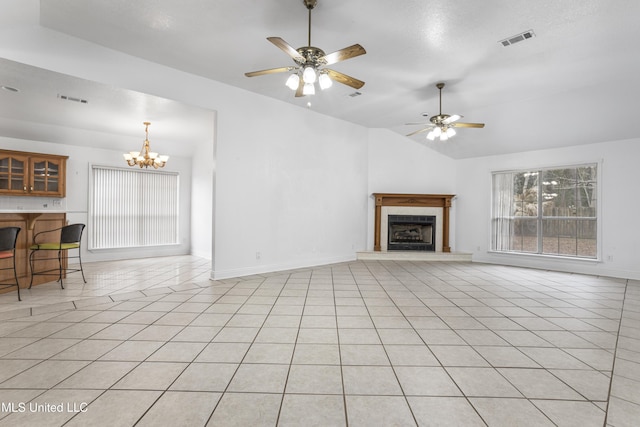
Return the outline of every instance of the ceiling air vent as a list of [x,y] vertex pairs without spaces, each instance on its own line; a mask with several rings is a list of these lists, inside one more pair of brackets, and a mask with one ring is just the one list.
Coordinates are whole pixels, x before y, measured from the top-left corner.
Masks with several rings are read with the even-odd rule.
[[510,46],[511,45],[525,40],[530,39],[535,36],[535,34],[532,29],[524,32],[507,38],[499,41],[504,47]]
[[350,97],[356,97],[362,95],[362,93],[358,91],[356,91],[348,95]]
[[88,100],[78,98],[65,95],[58,94],[58,98],[65,100],[86,104],[88,103]]

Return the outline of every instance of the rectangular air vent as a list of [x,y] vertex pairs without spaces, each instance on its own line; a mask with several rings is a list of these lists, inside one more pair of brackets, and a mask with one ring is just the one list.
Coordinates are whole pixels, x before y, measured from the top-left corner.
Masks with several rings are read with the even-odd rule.
[[507,38],[499,41],[504,47],[510,46],[511,45],[525,40],[530,39],[535,36],[535,34],[532,29],[524,32]]
[[78,98],[65,95],[58,94],[58,98],[65,100],[81,103],[86,104],[88,103],[88,100]]
[[357,91],[354,92],[348,95],[350,97],[356,97],[362,95],[362,93]]

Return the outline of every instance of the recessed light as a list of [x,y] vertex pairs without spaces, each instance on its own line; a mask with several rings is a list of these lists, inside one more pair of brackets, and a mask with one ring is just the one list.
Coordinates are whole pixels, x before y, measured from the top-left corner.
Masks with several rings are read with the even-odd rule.
[[1,86],[0,87],[1,89],[12,92],[19,92],[19,89],[12,87],[3,85]]

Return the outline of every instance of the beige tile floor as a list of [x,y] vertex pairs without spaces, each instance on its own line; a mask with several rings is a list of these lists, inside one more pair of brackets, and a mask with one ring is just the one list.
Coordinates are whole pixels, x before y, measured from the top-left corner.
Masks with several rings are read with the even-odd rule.
[[75,274],[67,278],[64,291],[54,282],[23,291],[23,302],[17,303],[15,292],[0,295],[0,426],[179,426],[534,426],[640,426],[640,282],[466,262],[361,261],[219,281],[209,281],[210,266],[207,260],[187,256],[86,264],[87,285]]

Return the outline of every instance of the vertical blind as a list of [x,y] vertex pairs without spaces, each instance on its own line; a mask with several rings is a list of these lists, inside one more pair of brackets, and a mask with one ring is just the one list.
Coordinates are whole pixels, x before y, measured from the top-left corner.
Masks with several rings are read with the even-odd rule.
[[513,185],[513,174],[509,173],[493,173],[493,189],[492,187],[493,200],[492,213],[493,211],[492,224],[492,249],[498,251],[509,251],[511,248],[511,238],[513,233],[512,220],[512,210],[514,203],[513,194],[514,196]]
[[92,165],[92,193],[90,211],[90,229],[89,249],[125,248],[164,245],[178,243],[178,185],[179,177],[176,173],[129,169]]

